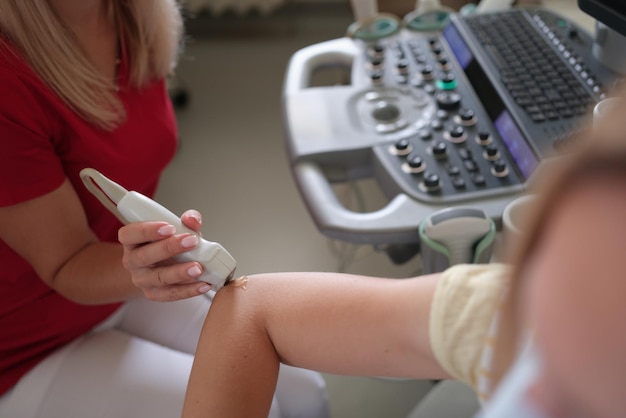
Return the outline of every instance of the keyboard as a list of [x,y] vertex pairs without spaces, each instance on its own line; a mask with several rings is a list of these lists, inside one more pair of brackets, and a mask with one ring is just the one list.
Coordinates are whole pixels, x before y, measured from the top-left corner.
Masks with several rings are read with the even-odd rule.
[[[606,97],[620,79],[619,75],[602,65],[593,55],[593,37],[570,21],[555,13],[542,8],[526,8],[465,17],[454,17],[453,23],[467,47],[477,59],[482,72],[487,75],[490,92],[498,96],[498,110],[507,109],[511,114],[536,155],[542,159],[566,149],[587,120],[587,116],[595,104]],[[473,80],[481,77],[473,75],[473,69],[465,68],[466,72],[482,102],[489,109],[491,99],[485,95]],[[498,116],[492,110],[490,116],[494,119]]]
[[[533,121],[539,123],[548,120],[566,119],[586,114],[591,106],[605,93],[601,83],[595,78],[583,59],[572,53],[567,44],[555,34],[539,14],[533,14],[516,11],[499,15],[487,15],[478,19],[471,20],[469,25],[475,36],[491,57],[500,72],[500,79],[518,105],[522,107]],[[570,36],[578,36],[578,32],[572,31]]]

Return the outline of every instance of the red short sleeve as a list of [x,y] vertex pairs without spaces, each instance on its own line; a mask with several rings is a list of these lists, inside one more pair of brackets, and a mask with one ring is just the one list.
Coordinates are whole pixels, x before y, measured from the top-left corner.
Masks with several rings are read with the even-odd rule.
[[57,154],[49,134],[50,130],[49,117],[39,104],[36,93],[32,88],[28,88],[16,74],[0,67],[0,148],[2,157],[0,167],[0,206],[9,206],[41,195],[49,192],[60,186],[65,176]]

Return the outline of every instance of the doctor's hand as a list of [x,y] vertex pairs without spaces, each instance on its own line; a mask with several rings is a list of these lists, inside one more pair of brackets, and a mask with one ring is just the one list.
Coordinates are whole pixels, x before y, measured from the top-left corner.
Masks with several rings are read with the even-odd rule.
[[[202,265],[197,262],[178,262],[172,258],[196,247],[198,239],[195,235],[187,233],[177,234],[173,226],[165,222],[143,222],[131,223],[119,229],[118,238],[124,249],[122,261],[123,265],[130,273],[133,284],[141,289],[147,299],[158,301],[174,301],[199,295],[210,291],[210,284],[195,281],[202,273]],[[200,213],[194,210],[187,210],[181,217],[182,223],[199,234],[202,224]]]

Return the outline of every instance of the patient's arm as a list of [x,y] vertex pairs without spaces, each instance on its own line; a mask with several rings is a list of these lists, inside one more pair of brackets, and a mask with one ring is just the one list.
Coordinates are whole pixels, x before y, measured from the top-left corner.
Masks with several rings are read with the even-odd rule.
[[251,276],[246,287],[228,286],[218,292],[207,318],[198,347],[185,402],[183,417],[267,417],[275,387],[279,362],[329,373],[351,375],[426,378],[447,378],[436,361],[430,348],[428,328],[430,305],[439,275],[433,275],[412,279],[384,279],[327,273],[282,273]]

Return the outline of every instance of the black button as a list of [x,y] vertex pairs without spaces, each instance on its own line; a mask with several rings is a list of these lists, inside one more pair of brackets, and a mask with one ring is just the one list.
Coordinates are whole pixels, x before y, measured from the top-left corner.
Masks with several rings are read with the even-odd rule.
[[485,185],[486,181],[484,176],[482,174],[478,173],[474,173],[472,176],[472,181],[477,185]]
[[456,108],[460,105],[462,99],[461,95],[455,92],[451,91],[441,91],[436,94],[435,98],[440,109],[448,110],[452,110]]
[[423,166],[424,162],[423,158],[420,156],[415,154],[411,154],[407,159],[407,164],[412,168],[419,168]]
[[497,159],[499,160],[494,161],[493,168],[496,173],[503,173],[507,170],[507,166],[505,161],[501,159]]
[[393,51],[394,55],[400,60],[405,58],[405,54],[399,44],[393,49]]
[[424,82],[422,80],[415,78],[411,78],[411,85],[416,88],[420,88],[424,86]]
[[430,124],[431,128],[437,131],[439,131],[443,129],[443,123],[439,120],[432,120]]
[[441,80],[446,83],[449,83],[455,81],[455,77],[454,73],[448,72],[447,72],[442,75]]
[[463,160],[472,159],[472,151],[466,148],[459,148],[458,151],[459,155]]
[[419,64],[425,64],[426,62],[426,60],[423,54],[420,53],[420,51],[413,50],[413,57],[416,63]]
[[460,126],[457,126],[453,128],[449,133],[452,138],[462,138],[465,133],[464,128]]
[[408,149],[410,145],[409,141],[406,139],[402,139],[397,142],[396,141],[395,148],[399,151],[404,151]]
[[478,133],[477,138],[477,142],[482,145],[487,144],[491,142],[491,136],[489,132],[485,131],[482,131]]
[[458,189],[462,189],[466,187],[466,185],[465,180],[461,177],[453,177],[452,179],[452,183],[455,188]]
[[450,113],[445,110],[439,109],[436,113],[437,118],[441,120],[445,120],[448,119]]
[[461,120],[466,122],[471,121],[475,118],[475,113],[473,110],[469,109],[463,109],[459,111],[459,116]]
[[423,129],[418,132],[418,136],[423,140],[428,140],[432,138],[432,133],[427,129]]
[[490,144],[485,147],[485,152],[488,157],[493,157],[497,156],[499,152],[497,146],[493,145],[494,144]]
[[404,59],[398,61],[397,65],[396,65],[399,70],[404,70],[408,67],[409,63],[408,60]]
[[450,165],[447,170],[448,172],[451,176],[455,176],[459,175],[461,171],[460,171],[459,167],[458,167],[454,165]]
[[425,78],[431,78],[433,74],[434,70],[432,66],[426,65],[420,70],[421,75]]
[[438,175],[434,173],[426,173],[423,180],[424,186],[430,189],[438,188],[440,183],[440,179]]
[[445,156],[447,151],[447,145],[443,142],[439,142],[439,141],[435,143],[434,143],[432,147],[432,152],[434,156],[439,157]]
[[466,170],[470,172],[474,172],[478,170],[478,168],[476,164],[473,160],[464,160],[463,163]]

